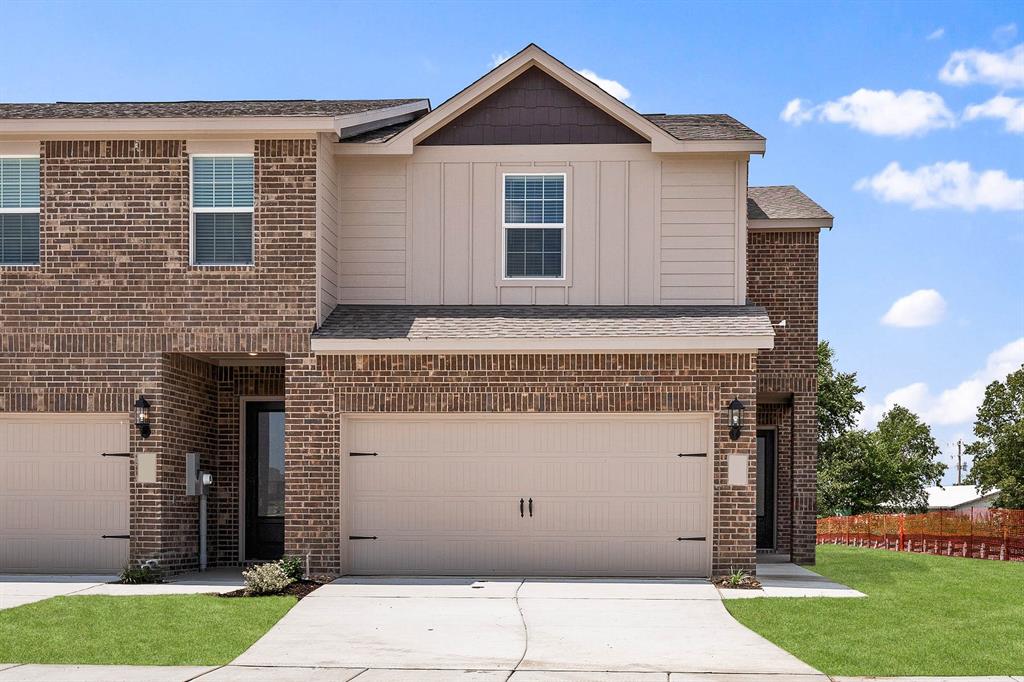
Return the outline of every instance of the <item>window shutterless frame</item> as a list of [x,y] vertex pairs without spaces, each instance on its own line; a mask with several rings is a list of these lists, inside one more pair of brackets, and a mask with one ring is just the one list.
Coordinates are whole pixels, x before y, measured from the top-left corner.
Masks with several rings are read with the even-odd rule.
[[[224,214],[254,213],[255,195],[255,167],[253,154],[237,153],[199,153],[189,155],[189,265],[195,267],[254,267],[256,258],[255,221],[251,221],[250,237],[251,241],[250,258],[248,263],[238,262],[200,263],[196,262],[196,222],[195,217],[197,213]],[[195,207],[195,160],[199,158],[248,158],[253,159],[253,200],[251,206],[209,207]]]
[[[566,266],[567,260],[567,223],[566,218],[568,214],[568,177],[566,172],[513,172],[501,173],[501,202],[500,206],[501,216],[501,281],[526,282],[532,281],[545,282],[563,282],[567,280]],[[511,177],[532,177],[560,177],[562,181],[562,221],[558,223],[507,223],[506,204],[506,178]],[[560,275],[556,277],[532,275],[516,276],[508,276],[507,263],[508,242],[507,233],[509,229],[559,229],[561,233],[561,256]]]
[[[36,206],[26,207],[3,207],[0,201],[0,215],[37,215],[37,224],[40,211],[39,202],[35,201]],[[0,262],[0,267],[8,268],[33,267],[39,267],[41,262],[41,235],[37,235],[40,243],[37,244],[36,262]],[[40,156],[36,154],[7,154],[0,155],[0,159],[30,159],[39,160]],[[19,195],[19,204],[22,198]]]

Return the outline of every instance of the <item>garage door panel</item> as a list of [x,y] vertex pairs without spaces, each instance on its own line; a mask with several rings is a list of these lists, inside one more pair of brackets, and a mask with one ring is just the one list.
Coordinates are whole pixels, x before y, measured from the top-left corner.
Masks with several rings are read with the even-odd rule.
[[[584,415],[549,417],[519,415],[458,418],[431,416],[421,418],[393,417],[356,418],[346,422],[344,437],[348,451],[377,453],[376,457],[349,457],[346,523],[352,536],[376,536],[375,540],[351,540],[349,551],[351,573],[392,574],[706,575],[710,564],[710,542],[680,542],[676,538],[710,536],[710,457],[682,457],[678,454],[704,454],[708,447],[709,418],[701,416],[656,417]],[[519,498],[533,498],[534,514],[519,515]]]
[[128,449],[129,423],[123,415],[69,415],[12,415],[0,417],[0,571],[55,572],[93,572],[118,570],[128,559],[128,540],[105,538],[101,535],[127,535],[129,525],[129,462],[128,458],[102,457],[101,453],[122,453]]

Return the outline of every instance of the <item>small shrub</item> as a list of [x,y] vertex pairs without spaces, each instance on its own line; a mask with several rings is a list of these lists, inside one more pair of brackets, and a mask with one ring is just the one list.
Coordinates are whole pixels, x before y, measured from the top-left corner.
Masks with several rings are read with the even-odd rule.
[[742,570],[734,570],[729,574],[728,579],[729,584],[735,586],[741,585],[747,577],[747,573]]
[[277,593],[289,585],[294,581],[284,570],[278,562],[260,564],[242,573],[246,586],[246,592],[251,595],[260,595]]
[[122,570],[119,577],[119,581],[124,584],[150,584],[162,582],[158,574],[150,566],[146,565],[135,567],[129,565],[125,565]]
[[305,574],[305,568],[303,559],[298,556],[286,556],[281,559],[278,562],[285,574],[290,577],[293,581],[299,581],[303,579]]

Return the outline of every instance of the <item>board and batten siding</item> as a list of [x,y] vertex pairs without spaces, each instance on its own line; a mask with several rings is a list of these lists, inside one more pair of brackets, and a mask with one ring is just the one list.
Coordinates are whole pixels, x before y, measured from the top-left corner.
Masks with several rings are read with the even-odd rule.
[[317,245],[318,301],[319,305],[318,318],[320,322],[328,316],[338,302],[339,269],[338,264],[338,193],[336,160],[331,151],[331,143],[328,135],[320,133],[317,145]]
[[[742,271],[745,211],[746,157],[669,157],[652,154],[646,145],[538,145],[530,146],[420,147],[411,158],[338,157],[338,299],[340,303],[427,304],[731,304],[743,301]],[[501,193],[503,173],[565,173],[567,188],[564,280],[504,280],[501,269]]]

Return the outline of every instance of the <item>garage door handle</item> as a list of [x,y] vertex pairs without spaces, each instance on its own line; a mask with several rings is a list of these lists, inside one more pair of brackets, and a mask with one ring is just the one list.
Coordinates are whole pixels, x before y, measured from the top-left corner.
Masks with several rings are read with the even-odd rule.
[[531,497],[528,502],[529,515],[533,518],[533,502]]
[[101,536],[102,539],[130,539],[130,536],[126,534],[120,534],[114,535],[106,534]]
[[678,537],[676,541],[706,541],[706,536],[700,536],[698,537]]
[[524,499],[520,497],[519,504],[519,508],[521,517],[525,516],[524,515]]

